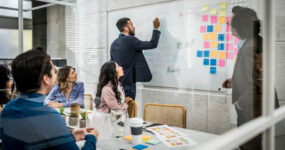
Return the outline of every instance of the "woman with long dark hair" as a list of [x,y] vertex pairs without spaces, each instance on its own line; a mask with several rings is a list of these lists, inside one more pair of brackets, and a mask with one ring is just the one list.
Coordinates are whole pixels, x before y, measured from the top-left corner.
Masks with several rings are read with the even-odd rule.
[[12,92],[12,80],[10,80],[9,75],[10,77],[10,72],[8,68],[2,65],[0,65],[0,114],[2,110],[4,104],[7,104],[11,98]]
[[129,107],[128,106],[129,99],[125,99],[125,94],[122,86],[120,85],[119,78],[124,75],[124,73],[122,67],[117,64],[117,63],[113,61],[109,61],[104,64],[103,65],[100,72],[96,95],[97,97],[101,97],[101,100],[98,112],[110,113],[111,108],[112,109],[116,109],[125,110]]
[[77,75],[74,69],[70,66],[65,66],[61,68],[60,68],[58,72],[57,79],[57,83],[47,97],[45,101],[45,104],[49,105],[54,108],[63,107],[70,107],[71,103],[78,103],[83,109],[84,105],[84,86],[83,82],[81,82],[77,81]]

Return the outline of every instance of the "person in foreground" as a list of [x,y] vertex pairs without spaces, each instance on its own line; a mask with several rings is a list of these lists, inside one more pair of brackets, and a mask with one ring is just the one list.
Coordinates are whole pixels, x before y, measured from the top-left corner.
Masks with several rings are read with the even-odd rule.
[[77,81],[77,74],[76,74],[74,69],[70,66],[65,66],[61,68],[60,68],[58,72],[57,80],[58,84],[54,86],[54,87],[47,97],[44,103],[54,108],[65,107],[70,107],[71,102],[72,103],[76,103],[80,104],[81,107],[84,108],[84,86],[83,82],[81,82]]
[[97,89],[97,93],[96,95],[97,97],[101,97],[101,102],[98,110],[99,112],[110,113],[111,108],[112,109],[116,109],[125,110],[128,108],[128,102],[132,99],[130,98],[125,98],[125,95],[123,87],[121,86],[119,82],[119,78],[124,75],[124,73],[122,67],[117,64],[117,63],[113,61],[109,61],[104,64],[101,68]]
[[64,120],[55,109],[44,105],[45,95],[47,95],[54,86],[56,78],[55,70],[49,55],[36,49],[34,49],[21,54],[14,59],[12,63],[12,73],[17,89],[20,93],[19,97],[9,102],[4,108],[1,114],[0,127],[0,133],[2,140],[2,149],[5,150],[34,149],[65,150],[78,150],[78,147],[75,141],[86,140],[83,150],[96,149],[96,140],[98,140],[98,133],[96,129],[92,128],[86,128],[75,130],[70,133],[67,128]]
[[9,102],[10,99],[12,95],[12,79],[11,81],[9,77],[10,73],[10,72],[7,67],[6,67],[2,65],[0,65],[0,115],[3,108],[3,105]]

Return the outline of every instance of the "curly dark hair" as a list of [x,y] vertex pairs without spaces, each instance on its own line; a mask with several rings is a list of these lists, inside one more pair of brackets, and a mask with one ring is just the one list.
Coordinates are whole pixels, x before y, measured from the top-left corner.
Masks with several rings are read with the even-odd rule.
[[108,61],[102,65],[99,77],[98,83],[96,96],[99,97],[101,97],[101,93],[104,86],[110,81],[113,86],[113,90],[115,93],[115,97],[116,97],[119,104],[121,104],[121,94],[118,90],[119,81],[117,77],[116,67],[116,63],[113,61]]
[[0,95],[0,105],[6,104],[9,100],[9,99],[6,93],[5,89],[7,88],[6,85],[9,80],[10,80],[9,77],[10,72],[8,68],[2,65],[0,65],[0,90],[1,88]]

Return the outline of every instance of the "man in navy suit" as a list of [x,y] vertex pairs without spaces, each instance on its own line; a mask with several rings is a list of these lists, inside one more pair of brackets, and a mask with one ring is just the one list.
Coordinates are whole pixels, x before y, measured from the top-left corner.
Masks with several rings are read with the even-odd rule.
[[121,32],[118,38],[112,43],[110,51],[111,55],[111,60],[116,61],[119,65],[123,67],[124,72],[124,76],[120,79],[123,85],[126,97],[130,97],[135,99],[136,93],[136,82],[147,82],[152,79],[152,75],[142,51],[143,50],[156,48],[157,47],[160,35],[160,31],[158,31],[160,24],[158,17],[154,19],[153,24],[154,29],[152,35],[151,41],[142,41],[135,37],[135,28],[132,23],[132,21],[128,18],[122,18],[117,21],[116,25],[119,31]]

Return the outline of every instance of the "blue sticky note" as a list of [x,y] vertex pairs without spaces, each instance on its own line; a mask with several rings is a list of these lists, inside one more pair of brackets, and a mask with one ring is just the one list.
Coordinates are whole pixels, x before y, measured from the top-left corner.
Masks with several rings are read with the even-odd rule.
[[198,49],[197,53],[197,57],[202,57],[203,53],[203,51],[199,51]]
[[209,65],[209,59],[204,59],[203,64],[204,65]]
[[210,62],[211,67],[212,66],[216,66],[217,62],[216,59],[211,59]]
[[218,34],[218,41],[224,41],[225,39],[225,38],[224,34]]
[[210,67],[210,73],[212,74],[216,74],[216,67]]
[[219,43],[218,46],[218,50],[224,50],[224,44],[223,43]]
[[209,57],[210,53],[209,51],[204,51],[204,57]]
[[142,150],[148,148],[148,146],[140,144],[138,145],[136,145],[131,148],[133,148],[138,150]]
[[213,32],[213,25],[208,25],[207,28],[207,32]]

